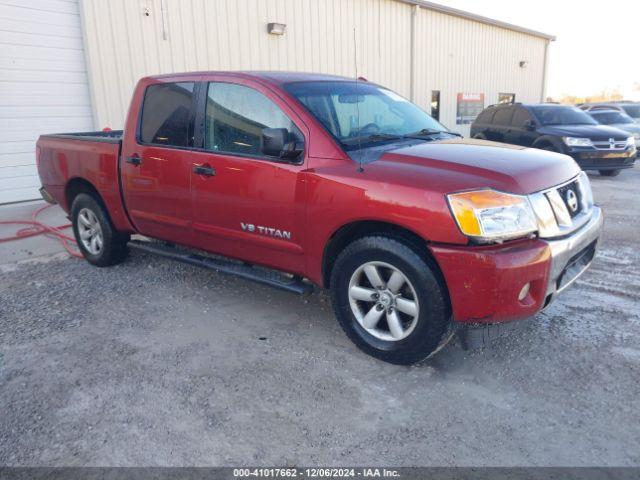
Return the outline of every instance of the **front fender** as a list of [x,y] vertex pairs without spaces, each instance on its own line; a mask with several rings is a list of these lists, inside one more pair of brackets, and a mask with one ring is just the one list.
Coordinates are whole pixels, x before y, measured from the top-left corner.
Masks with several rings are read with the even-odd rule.
[[534,148],[544,149],[544,147],[549,145],[556,149],[559,153],[565,153],[566,151],[564,143],[557,137],[548,135],[544,135],[535,140],[532,146]]

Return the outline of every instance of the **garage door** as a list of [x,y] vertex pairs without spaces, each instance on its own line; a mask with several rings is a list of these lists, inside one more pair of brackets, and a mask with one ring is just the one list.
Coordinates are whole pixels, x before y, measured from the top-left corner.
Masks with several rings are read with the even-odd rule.
[[79,10],[77,0],[0,0],[0,204],[38,198],[39,181],[35,164],[35,142],[41,133],[88,130],[92,129],[90,97],[84,55]]

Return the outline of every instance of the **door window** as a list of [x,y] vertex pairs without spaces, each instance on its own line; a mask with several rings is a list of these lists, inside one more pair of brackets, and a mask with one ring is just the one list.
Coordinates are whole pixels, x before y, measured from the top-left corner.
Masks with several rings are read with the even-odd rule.
[[205,115],[205,139],[204,146],[206,150],[252,156],[264,156],[261,151],[262,128],[285,128],[299,140],[302,140],[302,134],[288,116],[272,101],[264,95],[253,88],[231,83],[211,82],[208,87]]
[[496,125],[505,126],[510,125],[511,119],[513,112],[513,108],[502,108],[497,110],[494,116],[493,123]]
[[483,111],[480,114],[476,119],[474,123],[481,124],[490,124],[492,121],[495,111],[495,110],[491,108],[488,108]]
[[192,143],[192,106],[194,87],[194,83],[190,82],[182,83],[166,83],[150,85],[145,92],[143,103],[139,138],[142,143],[180,147],[189,147]]
[[530,114],[526,110],[522,108],[518,108],[514,114],[511,123],[513,127],[520,128],[524,128],[526,123],[531,120],[532,120]]

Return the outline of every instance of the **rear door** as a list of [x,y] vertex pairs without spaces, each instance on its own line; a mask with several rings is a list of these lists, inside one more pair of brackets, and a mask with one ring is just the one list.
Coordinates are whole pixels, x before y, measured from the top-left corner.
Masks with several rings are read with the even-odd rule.
[[493,141],[509,143],[508,139],[510,134],[511,126],[511,119],[513,114],[514,108],[509,106],[497,109],[493,118],[493,123],[489,130],[490,136],[489,140],[493,140]]
[[304,152],[296,160],[286,161],[261,154],[262,128],[285,128],[301,142],[309,135],[306,127],[291,109],[273,92],[262,85],[242,79],[242,85],[231,80],[213,81],[204,85],[202,112],[203,134],[201,140],[201,150],[192,159],[192,177],[194,213],[193,231],[198,247],[233,257],[294,272],[301,272],[303,268],[302,256],[305,231],[305,199],[306,191],[305,176],[306,160]]
[[193,127],[195,107],[195,82],[166,82],[149,85],[145,90],[138,129],[135,139],[129,139],[123,146],[122,178],[124,194],[128,212],[138,232],[151,237],[186,243],[192,219],[191,188],[192,167]]
[[511,127],[506,136],[506,142],[509,143],[528,147],[532,145],[537,135],[534,129],[527,128],[527,125],[534,121],[532,117],[526,109],[521,107],[517,107],[511,120]]

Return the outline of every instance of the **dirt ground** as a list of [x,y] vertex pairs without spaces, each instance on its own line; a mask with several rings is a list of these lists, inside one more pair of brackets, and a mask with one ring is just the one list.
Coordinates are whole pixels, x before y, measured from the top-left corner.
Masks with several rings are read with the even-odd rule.
[[640,465],[640,229],[640,166],[613,179],[591,175],[596,201],[604,207],[606,218],[604,241],[591,270],[545,312],[488,348],[466,352],[455,342],[430,360],[413,367],[392,366],[375,360],[356,350],[337,325],[324,291],[305,298],[136,252],[122,266],[99,270],[82,261],[48,253],[35,261],[19,263],[4,249],[0,272],[0,465],[356,465],[625,466]]

